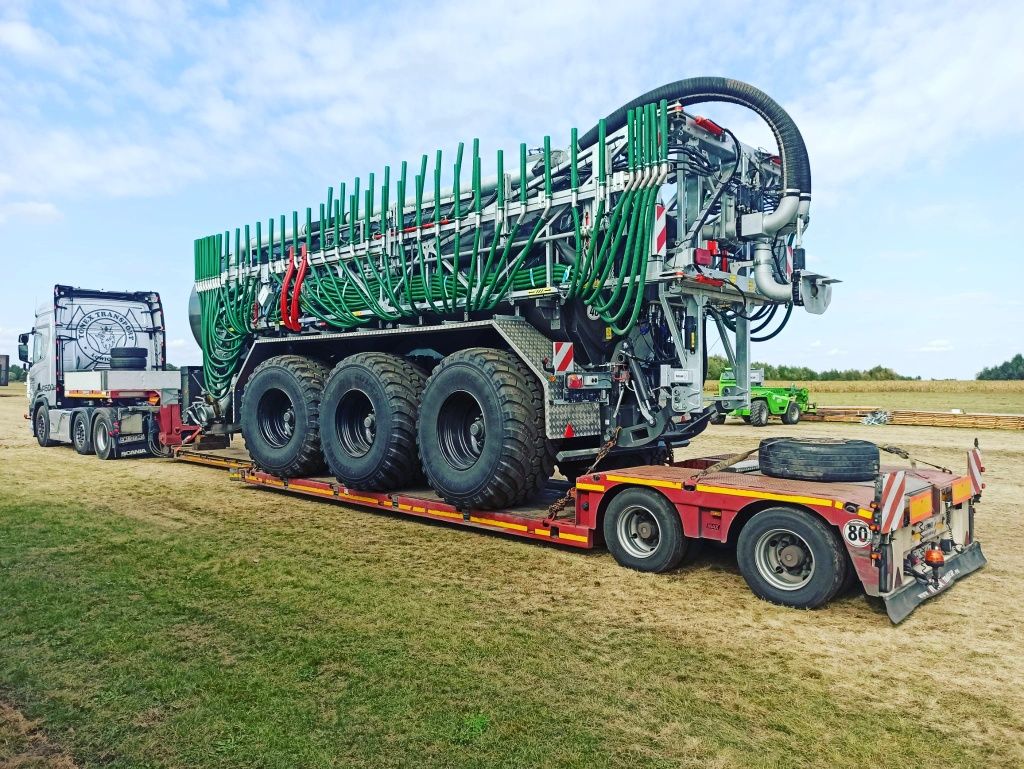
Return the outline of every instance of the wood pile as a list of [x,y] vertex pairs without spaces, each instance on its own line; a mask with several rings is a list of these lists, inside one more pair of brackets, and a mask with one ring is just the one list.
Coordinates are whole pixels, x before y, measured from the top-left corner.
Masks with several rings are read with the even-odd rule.
[[849,406],[818,406],[815,412],[803,415],[802,419],[810,421],[841,422],[861,423],[868,419],[878,420],[874,423],[883,423],[895,425],[951,427],[986,429],[999,429],[1024,430],[1024,415],[1011,414],[960,413],[891,409],[887,410],[879,407]]

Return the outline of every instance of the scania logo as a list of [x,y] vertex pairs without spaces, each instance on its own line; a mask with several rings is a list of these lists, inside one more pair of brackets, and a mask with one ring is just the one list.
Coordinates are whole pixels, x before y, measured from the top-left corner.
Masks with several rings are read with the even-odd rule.
[[84,315],[78,323],[76,335],[76,340],[83,354],[94,362],[100,364],[109,364],[110,349],[117,347],[129,347],[135,345],[136,333],[130,320],[123,314],[107,309],[99,309]]

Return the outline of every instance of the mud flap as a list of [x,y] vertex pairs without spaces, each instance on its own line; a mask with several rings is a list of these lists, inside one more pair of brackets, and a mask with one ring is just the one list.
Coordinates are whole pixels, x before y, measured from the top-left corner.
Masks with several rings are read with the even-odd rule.
[[937,581],[927,583],[913,582],[883,597],[888,615],[894,624],[898,624],[913,612],[916,607],[947,589],[959,579],[985,566],[988,562],[982,552],[980,542],[974,542],[960,553],[948,559],[944,566],[940,568]]

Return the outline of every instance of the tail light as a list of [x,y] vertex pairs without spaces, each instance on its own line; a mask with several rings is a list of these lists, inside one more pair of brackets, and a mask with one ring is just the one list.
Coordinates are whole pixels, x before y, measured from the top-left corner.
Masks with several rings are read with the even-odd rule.
[[566,386],[570,389],[583,389],[583,379],[581,375],[577,374],[569,374],[566,378]]

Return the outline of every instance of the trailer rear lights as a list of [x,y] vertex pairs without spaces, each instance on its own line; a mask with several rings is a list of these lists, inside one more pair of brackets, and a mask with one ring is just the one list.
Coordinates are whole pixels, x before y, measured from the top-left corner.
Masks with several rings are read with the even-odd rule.
[[570,389],[582,389],[584,385],[583,377],[578,374],[569,374],[566,378],[566,386]]
[[945,562],[945,555],[941,549],[937,547],[930,547],[924,551],[924,560],[927,565],[933,568],[937,568],[943,566]]

